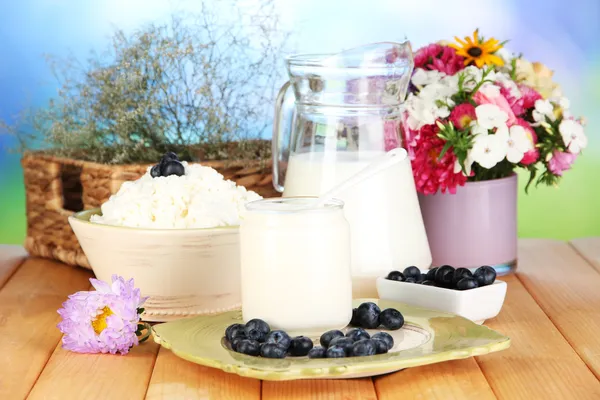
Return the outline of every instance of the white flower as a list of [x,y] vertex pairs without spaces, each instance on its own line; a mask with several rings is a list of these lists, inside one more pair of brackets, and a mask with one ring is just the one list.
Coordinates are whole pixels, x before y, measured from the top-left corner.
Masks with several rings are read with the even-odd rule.
[[496,73],[496,77],[495,81],[508,90],[512,97],[519,99],[523,96],[517,85],[514,81],[508,74],[500,72],[501,73]]
[[484,104],[476,107],[475,111],[477,118],[477,123],[482,127],[487,129],[491,129],[505,125],[508,118],[507,113],[502,110],[497,106],[493,104]]
[[483,127],[476,122],[478,121],[472,121],[471,124],[471,133],[473,136],[480,135],[486,135],[489,133],[488,129]]
[[444,73],[436,70],[426,70],[419,68],[417,68],[414,73],[411,79],[412,83],[417,86],[425,86],[440,81],[445,75]]
[[510,66],[513,58],[514,58],[512,53],[508,50],[506,48],[502,47],[503,48],[498,49],[494,54],[499,57],[504,61],[504,67]]
[[533,149],[533,145],[526,130],[521,126],[515,125],[509,128],[507,127],[499,128],[496,132],[496,136],[498,136],[507,144],[507,152],[506,157],[509,162],[516,164],[520,162],[523,158],[525,153]]
[[568,119],[570,120],[564,120],[560,123],[559,127],[559,131],[565,144],[568,148],[570,152],[574,154],[578,154],[583,148],[587,147],[588,140],[585,134],[584,135],[584,130],[581,124],[574,120]]
[[548,117],[551,121],[555,120],[554,112],[554,108],[551,102],[548,100],[537,99],[535,103],[535,108],[532,113],[533,119],[537,122],[541,122],[545,120],[545,117]]
[[470,155],[475,162],[487,169],[493,168],[496,164],[504,159],[507,153],[507,144],[500,135],[478,135],[475,140],[473,147],[471,150]]
[[480,92],[484,95],[489,98],[494,98],[500,96],[500,87],[496,85],[488,83],[482,85],[478,91],[479,92]]
[[570,107],[570,102],[568,98],[564,97],[560,97],[558,100],[558,105],[564,110],[568,110]]

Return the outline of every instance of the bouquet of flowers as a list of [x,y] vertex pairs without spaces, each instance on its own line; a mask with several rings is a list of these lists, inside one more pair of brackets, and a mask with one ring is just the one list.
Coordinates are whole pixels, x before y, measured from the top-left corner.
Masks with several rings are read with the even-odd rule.
[[468,181],[478,181],[502,178],[512,175],[517,168],[527,169],[531,175],[527,187],[533,182],[555,185],[587,144],[583,121],[572,116],[569,107],[569,100],[562,95],[559,86],[552,81],[552,71],[540,63],[533,63],[520,56],[511,55],[497,39],[484,40],[475,30],[473,37],[455,38],[458,43],[434,43],[418,50],[415,55],[415,67],[404,109],[402,135],[411,160],[417,191],[427,195],[440,191],[453,193]]

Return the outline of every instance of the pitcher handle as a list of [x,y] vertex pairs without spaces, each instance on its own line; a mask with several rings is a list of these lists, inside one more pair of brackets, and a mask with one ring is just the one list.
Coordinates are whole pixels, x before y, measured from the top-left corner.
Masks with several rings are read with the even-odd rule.
[[[282,134],[280,127],[282,117],[281,113],[286,94],[290,86],[291,82],[287,81],[281,88],[276,98],[274,118],[272,144],[272,159],[273,187],[280,193],[284,192],[284,187],[280,181],[280,172],[279,163],[286,160],[280,160],[283,156],[281,149],[282,142],[281,138]],[[289,150],[292,135],[290,132],[290,140],[286,145]],[[289,151],[288,152],[288,158],[289,156]]]

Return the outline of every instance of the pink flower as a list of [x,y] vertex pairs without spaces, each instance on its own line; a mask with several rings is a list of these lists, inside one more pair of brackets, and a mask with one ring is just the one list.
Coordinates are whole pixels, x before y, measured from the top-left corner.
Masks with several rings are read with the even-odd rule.
[[434,194],[440,191],[444,193],[448,191],[453,194],[456,193],[456,187],[464,185],[467,179],[461,172],[455,173],[454,170],[456,159],[451,147],[439,161],[438,159],[445,142],[437,136],[438,128],[434,125],[425,125],[420,129],[419,134],[415,137],[416,141],[415,145],[412,149],[411,163],[416,187],[417,191],[426,195],[430,194]]
[[534,89],[521,83],[518,87],[522,95],[522,99],[523,103],[522,105],[525,110],[527,110],[535,107],[535,102],[542,99],[541,94]]
[[473,100],[479,105],[486,104],[492,104],[497,106],[508,115],[507,126],[511,126],[515,124],[516,120],[516,117],[507,100],[501,93],[495,94],[495,95],[488,92],[488,94],[484,93],[481,89],[473,96]]
[[571,153],[555,150],[552,155],[552,157],[548,163],[548,167],[550,171],[554,174],[558,176],[562,176],[564,171],[569,170],[571,166],[577,157],[577,155]]
[[448,75],[452,75],[465,68],[463,57],[456,54],[456,50],[451,47],[434,43],[420,49],[415,53],[414,62],[415,68],[419,68],[443,72]]
[[64,335],[62,339],[63,347],[71,351],[82,353],[96,353],[127,354],[130,348],[140,342],[137,337],[140,308],[146,299],[141,297],[140,290],[135,288],[133,280],[126,281],[121,277],[113,275],[111,284],[94,279],[89,280],[97,291],[81,291],[69,296],[68,300],[64,302],[58,312],[62,319],[57,326]]
[[399,133],[400,135],[399,128],[400,122],[396,120],[389,120],[384,122],[384,140],[385,152],[395,148],[399,147]]
[[538,140],[537,136],[535,132],[529,123],[523,119],[517,118],[516,125],[522,126],[525,130],[533,146],[533,149],[525,153],[520,163],[524,165],[529,165],[534,163],[538,161],[539,157],[539,150],[534,146],[537,144]]
[[472,121],[476,120],[476,115],[474,106],[468,103],[464,103],[457,106],[453,109],[449,117],[454,126],[461,130],[462,130],[469,126]]

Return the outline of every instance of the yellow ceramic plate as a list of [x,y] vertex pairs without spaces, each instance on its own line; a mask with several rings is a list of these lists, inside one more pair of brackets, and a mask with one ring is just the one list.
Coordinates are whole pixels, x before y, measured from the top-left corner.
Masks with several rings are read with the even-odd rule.
[[[330,359],[309,359],[305,357],[290,357],[283,359],[271,359],[249,356],[237,353],[228,349],[224,337],[225,330],[230,324],[242,322],[241,311],[234,311],[212,316],[201,316],[155,325],[153,331],[155,341],[185,360],[244,376],[266,380],[285,380],[326,378],[330,379],[351,378],[377,375],[396,371],[405,368],[482,355],[508,348],[510,344],[510,339],[484,326],[478,325],[462,317],[431,310],[422,309],[390,301],[370,299],[355,299],[355,307],[366,301],[373,301],[383,309],[392,307],[402,312],[406,322],[402,329],[395,331],[386,331],[394,336],[395,346],[389,353],[373,356]],[[317,345],[319,336],[311,337]]]

